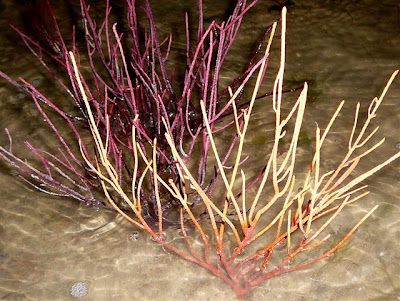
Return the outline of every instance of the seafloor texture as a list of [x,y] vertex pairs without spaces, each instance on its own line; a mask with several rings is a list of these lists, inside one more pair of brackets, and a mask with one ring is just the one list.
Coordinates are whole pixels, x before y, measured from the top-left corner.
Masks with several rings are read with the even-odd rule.
[[[8,167],[1,162],[0,191],[0,300],[73,300],[77,298],[96,301],[124,300],[234,300],[234,294],[226,285],[203,269],[166,252],[148,238],[146,234],[137,230],[112,212],[86,207],[74,201],[48,196],[25,187]],[[398,0],[382,1],[355,0],[337,1],[293,1],[288,13],[287,62],[284,87],[293,88],[308,80],[310,84],[310,94],[300,148],[298,172],[306,171],[312,151],[313,132],[316,122],[323,127],[341,99],[347,99],[346,106],[335,126],[325,149],[323,167],[329,169],[336,165],[346,148],[356,102],[360,100],[363,114],[371,99],[380,93],[391,73],[400,67],[400,5]],[[399,161],[395,163],[368,180],[372,193],[360,202],[345,209],[330,231],[338,241],[364,213],[376,204],[380,205],[375,213],[334,257],[300,271],[271,279],[252,291],[246,300],[285,300],[289,301],[310,300],[340,300],[347,301],[376,300],[387,301],[400,299],[400,182]],[[20,75],[32,82],[46,94],[54,98],[62,96],[8,25],[12,21],[24,30],[29,29],[32,15],[28,5],[21,7],[21,1],[4,0],[0,2],[0,69],[15,78]],[[0,85],[0,145],[7,145],[8,140],[2,128],[8,127],[14,138],[13,147],[23,156],[30,156],[23,145],[25,138],[48,149],[56,147],[48,135],[49,130],[44,124],[31,99],[1,80]],[[260,30],[279,16],[275,1],[261,1],[246,17],[240,34],[225,69],[225,76],[230,77],[240,72],[247,58],[249,46],[254,46]],[[361,170],[380,162],[398,150],[400,139],[400,78],[397,78],[390,90],[374,124],[380,126],[380,134],[387,138],[383,147],[362,164]],[[256,105],[245,154],[252,153],[253,170],[261,169],[271,130],[270,99],[265,99]],[[185,7],[164,1],[152,1],[155,16],[162,33],[180,30],[176,40],[183,39],[184,10],[189,10],[195,16],[196,0],[187,0]],[[61,1],[57,9],[63,30],[67,35],[74,21],[80,21],[78,5]],[[217,18],[225,12],[230,1],[205,1],[204,10],[207,19]],[[276,38],[264,91],[268,91],[277,67],[279,42]],[[122,16],[126,15],[123,6],[117,5],[116,10]],[[179,43],[174,47],[184,49],[184,43]],[[100,6],[93,5],[95,9],[101,12]]]

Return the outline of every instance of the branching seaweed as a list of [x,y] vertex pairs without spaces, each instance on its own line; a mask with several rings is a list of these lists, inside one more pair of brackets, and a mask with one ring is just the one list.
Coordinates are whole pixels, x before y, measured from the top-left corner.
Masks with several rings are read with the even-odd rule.
[[[91,130],[96,150],[95,158],[88,156],[81,143],[81,152],[89,168],[100,178],[105,197],[118,210],[113,195],[117,195],[132,208],[133,215],[118,212],[135,225],[147,231],[157,243],[187,260],[197,264],[223,280],[234,290],[239,298],[247,295],[250,289],[273,277],[300,269],[332,256],[350,237],[365,220],[376,210],[377,206],[369,210],[342,239],[329,246],[330,235],[322,235],[344,208],[367,195],[366,185],[360,184],[367,178],[400,157],[400,151],[367,171],[350,178],[360,161],[377,149],[383,143],[383,139],[369,147],[365,146],[377,132],[378,127],[369,132],[370,123],[375,118],[379,107],[398,71],[394,72],[380,96],[373,99],[368,109],[365,121],[359,125],[360,103],[356,109],[354,123],[349,139],[348,150],[343,159],[335,169],[328,171],[321,170],[322,147],[329,132],[344,105],[342,101],[323,130],[317,125],[315,133],[315,151],[300,190],[295,191],[296,180],[295,171],[297,146],[305,109],[308,86],[306,82],[297,100],[287,114],[282,111],[283,93],[282,87],[285,61],[286,12],[285,7],[282,12],[281,52],[280,65],[274,85],[272,106],[275,117],[274,142],[263,173],[258,179],[254,197],[250,199],[246,197],[246,173],[240,167],[246,135],[252,112],[265,72],[266,64],[277,23],[273,25],[265,54],[257,67],[258,73],[249,106],[239,114],[235,100],[241,90],[229,91],[231,98],[226,104],[232,108],[238,141],[235,145],[234,164],[230,169],[225,167],[211,122],[212,117],[207,109],[207,101],[200,100],[202,121],[225,191],[222,202],[203,189],[197,177],[192,171],[187,159],[180,150],[167,119],[161,118],[164,125],[162,131],[165,139],[173,157],[171,161],[180,179],[179,186],[173,177],[166,179],[159,174],[157,158],[159,140],[155,138],[150,144],[152,148],[152,156],[148,156],[138,141],[139,135],[136,125],[132,125],[132,146],[135,171],[139,165],[144,166],[140,176],[136,173],[132,180],[132,195],[120,185],[117,169],[109,154],[110,137],[101,137],[73,52],[69,53],[81,95],[89,117]],[[160,217],[157,229],[152,228],[144,219],[142,200],[139,192],[146,177],[151,179],[156,198],[158,217],[163,211],[159,188],[163,187],[180,205],[180,225],[186,244],[186,248],[169,241],[163,236],[164,222]],[[198,220],[190,205],[193,194],[197,194],[204,204],[208,216],[207,224]],[[187,227],[195,227],[202,240],[202,247],[194,246],[192,237],[188,236]],[[291,138],[286,150],[282,152],[282,140],[285,136]],[[290,121],[295,124],[292,130],[284,130]],[[273,191],[272,197],[265,198],[265,190]],[[294,262],[303,253],[306,259],[300,262]],[[287,245],[284,254],[277,247]],[[361,154],[355,154],[356,149],[365,148]],[[108,132],[111,123],[106,121]],[[230,209],[236,214],[227,214]],[[273,237],[267,244],[264,240]],[[235,242],[232,247],[231,240]]]

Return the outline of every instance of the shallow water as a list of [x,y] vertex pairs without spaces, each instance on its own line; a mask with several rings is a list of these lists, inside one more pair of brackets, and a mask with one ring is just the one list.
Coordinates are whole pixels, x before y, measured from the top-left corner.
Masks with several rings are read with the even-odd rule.
[[[48,196],[28,188],[16,178],[7,166],[1,163],[0,183],[1,191],[0,300],[74,300],[69,291],[76,282],[84,282],[89,292],[81,300],[235,300],[233,292],[221,281],[215,278],[206,271],[163,250],[140,231],[137,242],[130,236],[137,230],[113,212],[86,207],[74,201]],[[304,81],[309,81],[312,87],[303,130],[306,134],[300,152],[298,170],[307,170],[312,149],[307,141],[312,138],[316,123],[325,125],[342,98],[347,100],[346,106],[334,127],[325,149],[323,166],[328,169],[337,164],[346,148],[356,103],[360,101],[364,113],[372,98],[379,95],[392,72],[400,67],[400,5],[397,0],[379,1],[295,1],[288,14],[287,57],[285,86],[291,88]],[[374,205],[379,204],[379,208],[334,257],[296,272],[271,279],[252,291],[246,300],[252,301],[265,300],[400,300],[400,246],[397,240],[400,236],[400,162],[396,162],[367,181],[371,191],[370,195],[345,210],[332,228],[337,241]],[[21,7],[11,0],[0,2],[0,9],[4,12],[0,21],[0,69],[14,78],[21,76],[36,84],[40,89],[55,98],[61,95],[17,36],[7,25],[11,22],[25,26],[30,25],[26,15],[27,7]],[[46,129],[31,99],[0,80],[0,129],[8,127],[13,136],[14,148],[23,156],[28,156],[22,142],[28,139],[49,148],[54,147],[48,138]],[[398,151],[400,119],[400,78],[397,78],[389,91],[374,123],[380,126],[379,137],[386,136],[386,142],[380,149],[362,163],[361,171],[383,160]],[[269,10],[275,1],[261,1],[245,19],[225,76],[238,72],[246,59],[246,51],[262,29],[279,16],[279,11]],[[257,154],[249,162],[256,171],[263,166],[260,159],[267,146],[262,138],[271,132],[268,101],[256,104],[245,153]],[[176,7],[170,2],[153,6],[154,13],[162,32],[174,31],[183,24],[183,11],[188,10],[195,14],[195,4]],[[61,23],[66,33],[80,7],[67,1],[56,9],[63,16]],[[207,18],[214,18],[224,13],[228,5],[224,2],[206,1],[204,10]],[[279,42],[275,39],[268,76],[270,83],[276,72]],[[7,145],[8,140],[5,133],[0,132],[0,145]]]

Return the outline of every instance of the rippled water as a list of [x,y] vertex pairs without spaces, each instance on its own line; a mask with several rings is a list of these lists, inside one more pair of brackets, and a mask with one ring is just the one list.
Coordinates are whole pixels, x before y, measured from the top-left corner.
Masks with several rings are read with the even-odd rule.
[[[234,294],[226,285],[202,269],[166,252],[148,238],[146,234],[136,229],[112,212],[86,207],[74,201],[52,197],[32,190],[22,184],[8,167],[1,163],[0,183],[1,191],[0,300],[74,300],[72,288],[81,288],[76,293],[88,292],[81,300],[234,300]],[[305,168],[312,151],[307,139],[313,139],[314,123],[325,124],[341,99],[347,99],[346,106],[329,139],[323,165],[327,169],[339,161],[341,152],[345,151],[356,102],[360,101],[364,112],[373,97],[379,95],[391,73],[400,67],[400,5],[397,0],[379,1],[319,1],[295,1],[288,14],[287,61],[285,86],[291,88],[306,80],[311,86],[304,127],[305,137],[300,150],[300,169]],[[381,205],[375,213],[334,257],[298,272],[288,274],[267,281],[249,295],[247,300],[400,300],[400,294],[400,212],[400,162],[396,162],[369,180],[371,195],[344,211],[334,229],[338,240],[370,208],[377,204]],[[21,76],[32,82],[48,95],[59,97],[60,93],[7,24],[11,22],[27,29],[30,23],[29,7],[10,0],[0,1],[1,18],[0,23],[0,69],[14,78]],[[48,132],[30,99],[1,80],[0,85],[0,145],[7,145],[8,139],[2,129],[8,126],[14,138],[14,147],[23,156],[28,156],[22,142],[27,139],[48,148],[55,147],[47,137]],[[398,150],[400,119],[400,77],[393,84],[375,121],[380,127],[380,134],[387,137],[384,146],[362,165],[362,169],[382,161]],[[272,9],[275,1],[261,1],[247,16],[225,73],[227,77],[241,70],[249,45],[253,45],[259,31],[279,16],[279,12]],[[252,153],[254,171],[261,167],[260,162],[266,141],[263,137],[271,131],[268,102],[257,103],[245,152]],[[164,1],[152,1],[159,28],[165,33],[182,29],[184,11],[188,10],[195,15],[195,1],[187,1],[185,5],[175,6]],[[79,20],[79,8],[75,1],[65,1],[56,8],[66,34],[74,20]],[[207,18],[213,19],[223,14],[229,5],[229,1],[205,1],[205,13]],[[276,71],[279,44],[276,39],[268,77],[271,81]],[[115,9],[124,14],[123,6],[117,4]]]

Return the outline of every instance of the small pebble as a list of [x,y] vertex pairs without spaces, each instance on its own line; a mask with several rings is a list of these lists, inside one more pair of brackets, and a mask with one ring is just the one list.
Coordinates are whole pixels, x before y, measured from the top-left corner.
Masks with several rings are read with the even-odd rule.
[[77,282],[73,284],[70,290],[71,297],[72,296],[76,298],[81,298],[87,295],[88,291],[88,287],[86,283],[82,282]]
[[139,233],[136,231],[134,232],[132,232],[129,236],[130,240],[135,242],[138,241],[139,237]]
[[396,148],[399,149],[400,149],[400,143],[399,141],[396,145]]

